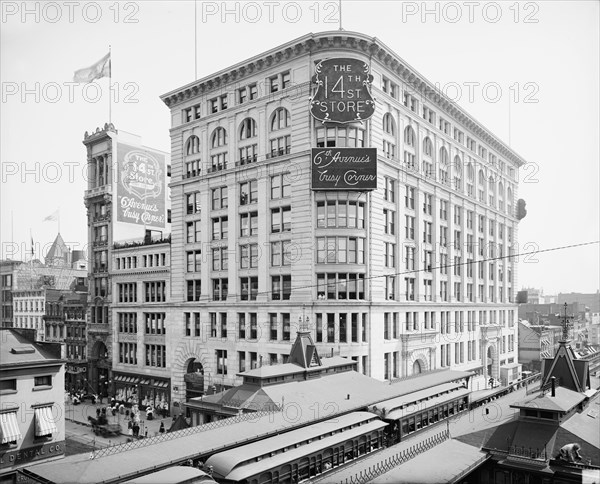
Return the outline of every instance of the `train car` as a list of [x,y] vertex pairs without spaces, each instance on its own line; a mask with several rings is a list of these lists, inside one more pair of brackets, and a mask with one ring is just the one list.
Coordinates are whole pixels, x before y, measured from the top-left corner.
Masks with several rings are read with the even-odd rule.
[[391,446],[401,441],[404,437],[468,409],[469,405],[468,396],[470,392],[463,383],[451,382],[384,401],[369,407],[369,410],[389,424],[386,433],[386,445]]
[[196,468],[185,466],[174,466],[168,468],[129,480],[122,484],[209,484],[217,484],[208,473]]
[[268,484],[272,483],[287,484],[304,480],[324,473],[349,461],[374,451],[382,447],[384,440],[384,429],[389,425],[370,412],[354,412],[319,423],[307,426],[256,442],[219,453],[212,456],[206,461],[206,467],[212,467],[214,478],[224,484],[240,483],[249,484]]

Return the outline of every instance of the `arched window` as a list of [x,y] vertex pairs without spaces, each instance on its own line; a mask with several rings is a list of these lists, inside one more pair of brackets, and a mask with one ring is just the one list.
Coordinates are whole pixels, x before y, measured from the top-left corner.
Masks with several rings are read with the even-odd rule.
[[[425,137],[423,141],[423,155],[431,157],[433,152],[433,144],[430,138],[429,137]],[[444,148],[441,149],[445,152]],[[447,152],[446,155],[447,157]]]
[[235,165],[243,165],[257,161],[258,151],[258,145],[256,141],[257,131],[257,122],[252,118],[245,118],[240,125],[239,133],[238,160]]
[[271,118],[270,125],[270,131],[275,131],[289,127],[291,123],[290,119],[290,115],[288,110],[282,107],[276,109]]
[[212,149],[224,146],[227,144],[227,134],[226,130],[222,127],[217,127],[213,132],[211,139],[211,145]]
[[200,141],[198,137],[198,136],[193,135],[188,138],[188,139],[185,146],[185,152],[186,156],[194,155],[195,154],[199,153],[200,149]]
[[488,189],[489,199],[489,205],[491,206],[495,206],[495,200],[496,188],[495,181],[493,177],[490,177],[488,184],[489,190]]
[[512,216],[513,214],[513,193],[511,187],[508,187],[507,192],[506,203],[507,201],[507,213]]
[[211,166],[210,171],[212,172],[227,169],[228,157],[228,152],[226,148],[227,142],[227,133],[225,129],[221,127],[217,127],[213,132],[211,139]]
[[386,113],[383,118],[383,128],[384,132],[393,136],[395,135],[395,122],[391,114],[390,113]]
[[243,140],[255,137],[257,136],[257,125],[256,121],[252,118],[245,118],[242,122],[240,126],[239,136],[239,140]]
[[448,152],[443,146],[440,150],[439,165],[439,182],[443,184],[448,184],[449,179],[448,176]]
[[504,202],[504,186],[501,180],[498,184],[498,208],[502,211],[504,211],[505,207]]
[[[467,165],[467,195],[469,196],[473,196],[474,192],[474,170],[473,166],[471,162],[470,161]],[[455,157],[455,161],[457,157]]]
[[383,149],[384,155],[388,158],[395,158],[396,155],[395,134],[396,129],[395,124],[393,117],[390,113],[386,113],[383,118],[383,131],[389,136],[384,136],[383,145]]
[[483,171],[484,170],[479,170],[478,179],[478,197],[479,201],[485,203],[485,175]]
[[[271,158],[291,153],[291,134],[282,134],[275,137],[270,138],[270,152],[266,156]],[[291,123],[289,111],[282,106],[274,111],[271,117],[270,124],[270,131],[275,132],[289,127]]]
[[415,147],[415,133],[412,127],[411,126],[407,126],[404,131],[404,142],[406,146]]
[[454,189],[458,191],[462,191],[463,189],[462,181],[463,177],[462,164],[460,159],[457,155],[454,159],[453,169],[454,175]]

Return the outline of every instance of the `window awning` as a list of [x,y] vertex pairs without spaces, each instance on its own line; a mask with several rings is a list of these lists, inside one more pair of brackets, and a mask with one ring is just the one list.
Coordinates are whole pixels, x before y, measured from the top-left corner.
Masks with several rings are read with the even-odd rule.
[[14,412],[9,412],[0,414],[0,418],[1,444],[4,444],[15,441],[22,438],[19,428],[18,424],[16,411]]
[[57,432],[57,428],[55,424],[51,406],[43,406],[35,409],[35,436],[38,437],[52,434]]

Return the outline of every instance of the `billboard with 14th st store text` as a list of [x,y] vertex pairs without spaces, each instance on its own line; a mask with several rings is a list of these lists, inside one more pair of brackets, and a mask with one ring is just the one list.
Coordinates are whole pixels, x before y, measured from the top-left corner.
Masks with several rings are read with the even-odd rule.
[[312,190],[349,190],[364,191],[377,189],[377,148],[313,148],[311,158]]
[[116,211],[116,221],[156,228],[165,228],[167,216],[166,209],[165,184],[166,172],[166,159],[164,154],[139,147],[117,142],[117,155],[118,173]]

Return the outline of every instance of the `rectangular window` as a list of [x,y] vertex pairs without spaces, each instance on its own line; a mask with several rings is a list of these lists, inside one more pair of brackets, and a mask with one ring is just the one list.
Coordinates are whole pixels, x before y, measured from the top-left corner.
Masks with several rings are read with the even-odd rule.
[[291,231],[291,206],[281,207],[271,209],[271,232],[274,233],[288,232]]
[[240,215],[240,236],[245,237],[257,235],[258,229],[258,212],[248,212]]
[[273,341],[277,341],[278,339],[278,317],[277,313],[269,313],[270,340]]
[[291,275],[279,275],[275,276],[272,276],[272,300],[289,300],[291,296]]
[[35,387],[46,386],[52,386],[52,376],[50,375],[45,375],[43,376],[38,376],[34,377],[34,385]]
[[228,203],[227,186],[212,189],[211,193],[212,197],[211,196],[212,202],[212,210],[217,210],[224,209],[228,207]]
[[249,182],[240,183],[240,205],[245,205],[259,202],[258,201],[258,185],[256,180],[248,181]]
[[227,350],[216,350],[217,369],[216,373],[218,374],[216,375],[227,375]]
[[213,301],[226,301],[228,293],[228,278],[219,278],[217,279],[213,279]]
[[271,176],[271,199],[274,200],[285,198],[288,198],[291,194],[291,187],[289,177],[290,174],[286,172],[286,173]]
[[256,300],[258,292],[258,277],[241,277],[240,280],[240,286],[241,290],[240,299],[243,300]]

